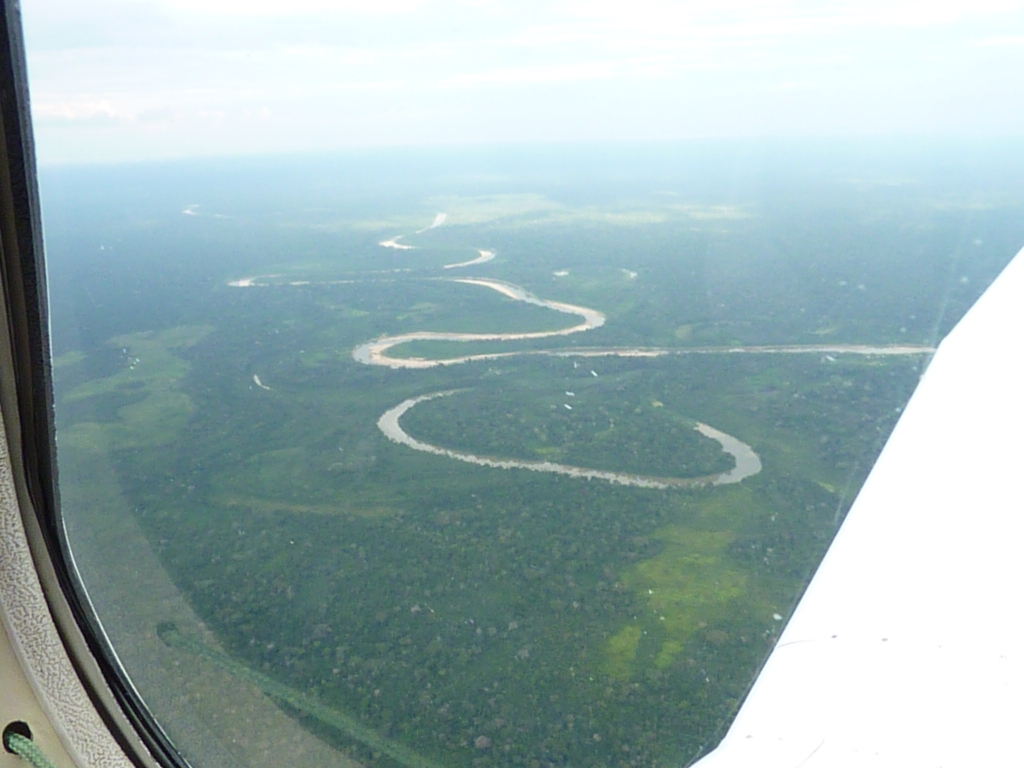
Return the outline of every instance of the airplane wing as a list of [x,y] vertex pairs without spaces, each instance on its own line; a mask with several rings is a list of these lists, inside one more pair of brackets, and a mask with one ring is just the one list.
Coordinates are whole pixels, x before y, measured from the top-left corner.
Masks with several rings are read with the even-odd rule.
[[1021,251],[939,348],[827,554],[721,745],[697,764],[701,768],[911,767],[995,766],[1021,762],[1024,623],[1024,256]]

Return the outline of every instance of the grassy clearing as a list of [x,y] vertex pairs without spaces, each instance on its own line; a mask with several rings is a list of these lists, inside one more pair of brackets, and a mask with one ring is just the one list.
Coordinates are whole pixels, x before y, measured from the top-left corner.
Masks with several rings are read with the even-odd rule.
[[122,396],[128,403],[116,409],[116,417],[111,421],[84,421],[74,424],[59,435],[60,446],[69,450],[104,451],[145,448],[171,444],[180,434],[195,411],[193,400],[180,389],[180,383],[189,372],[189,363],[175,352],[194,346],[212,331],[212,326],[180,326],[157,333],[145,332],[115,337],[108,342],[111,346],[121,348],[125,357],[122,369],[108,377],[91,380],[76,387],[64,396],[63,402],[71,404],[93,399],[109,401],[112,396]]

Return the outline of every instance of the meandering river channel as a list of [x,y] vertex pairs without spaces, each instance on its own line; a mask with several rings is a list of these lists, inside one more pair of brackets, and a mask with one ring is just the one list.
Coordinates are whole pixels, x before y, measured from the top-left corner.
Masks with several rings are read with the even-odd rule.
[[705,436],[717,441],[735,459],[735,467],[724,473],[692,478],[664,478],[580,467],[552,462],[487,457],[445,448],[418,440],[405,432],[400,423],[401,417],[419,403],[454,394],[453,390],[428,394],[406,400],[385,412],[377,421],[378,429],[391,440],[416,450],[481,466],[503,469],[519,469],[560,474],[578,478],[602,480],[621,485],[660,489],[704,485],[716,485],[736,483],[761,471],[761,461],[751,447],[738,439],[704,424],[698,423],[695,428]]
[[[398,358],[389,356],[388,351],[399,345],[416,341],[472,342],[529,340],[571,335],[601,327],[606,321],[605,315],[597,310],[567,303],[538,298],[520,286],[498,279],[467,277],[451,280],[459,283],[487,288],[514,300],[550,309],[580,319],[576,324],[555,330],[511,333],[465,333],[422,331],[382,336],[359,345],[352,351],[353,358],[360,363],[397,369],[421,369],[517,356],[540,355],[567,357],[654,357],[677,354],[795,354],[922,355],[934,352],[934,348],[914,345],[787,345],[664,348],[646,347],[623,347],[528,350],[467,355],[451,358]],[[453,395],[456,391],[443,391],[408,399],[388,410],[378,419],[377,426],[388,439],[415,450],[485,467],[545,472],[636,487],[662,489],[703,485],[720,485],[737,483],[761,471],[762,465],[759,457],[751,447],[737,438],[698,421],[694,428],[704,436],[717,441],[734,460],[735,466],[727,472],[707,476],[687,478],[654,477],[574,466],[552,462],[481,456],[438,446],[419,440],[405,432],[400,423],[401,417],[420,402]],[[444,269],[473,266],[493,260],[494,251],[478,249],[479,257],[469,261],[446,265]],[[246,288],[279,284],[264,282],[257,276],[230,282],[233,287]],[[379,244],[386,248],[409,249],[415,247],[399,243],[399,236]],[[439,213],[430,229],[444,222],[444,215]],[[263,280],[281,276],[268,274]]]

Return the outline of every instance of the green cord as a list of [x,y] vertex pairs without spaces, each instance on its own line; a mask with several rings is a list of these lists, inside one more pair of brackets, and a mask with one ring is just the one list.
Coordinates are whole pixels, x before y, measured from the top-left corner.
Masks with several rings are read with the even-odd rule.
[[30,763],[36,768],[55,768],[54,764],[47,758],[39,747],[30,739],[18,733],[9,733],[6,738],[6,746],[13,752]]

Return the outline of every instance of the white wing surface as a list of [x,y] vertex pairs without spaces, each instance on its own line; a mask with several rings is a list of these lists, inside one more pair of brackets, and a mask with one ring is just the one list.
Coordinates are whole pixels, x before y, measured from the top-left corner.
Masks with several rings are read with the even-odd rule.
[[930,767],[945,768],[1022,764],[1024,607],[1024,250],[944,340],[826,556],[722,744],[697,764],[702,768]]

